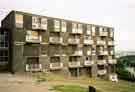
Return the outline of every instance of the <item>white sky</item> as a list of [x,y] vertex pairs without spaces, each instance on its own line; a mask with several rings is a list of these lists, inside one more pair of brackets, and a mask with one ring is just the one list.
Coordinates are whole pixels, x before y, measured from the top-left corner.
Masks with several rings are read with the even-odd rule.
[[75,20],[85,22],[98,24],[111,26],[115,28],[115,36],[116,46],[116,50],[127,50],[129,51],[134,50],[135,52],[135,0],[0,0],[0,20],[3,19],[4,16],[12,10],[17,10],[21,11],[28,12],[50,16],[62,18]]

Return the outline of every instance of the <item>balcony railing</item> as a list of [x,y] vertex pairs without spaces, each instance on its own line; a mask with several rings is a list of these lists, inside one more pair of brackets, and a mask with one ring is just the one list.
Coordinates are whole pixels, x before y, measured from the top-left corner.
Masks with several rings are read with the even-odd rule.
[[63,41],[64,40],[60,37],[50,37],[49,40],[50,43],[54,43],[61,44]]
[[87,45],[92,45],[93,44],[93,40],[89,39],[84,39],[84,44]]
[[32,29],[40,29],[41,26],[40,23],[34,23],[33,21],[32,25]]
[[97,45],[105,45],[106,43],[106,41],[100,40],[98,40],[97,43]]
[[98,75],[104,75],[108,72],[107,71],[106,69],[101,69],[103,70],[98,70]]
[[80,43],[80,39],[76,38],[72,39],[74,38],[69,38],[68,41],[69,44],[79,44]]
[[41,25],[40,29],[48,30],[47,29],[47,18],[41,18]]
[[110,64],[116,64],[117,62],[117,60],[115,59],[109,59],[108,62]]
[[81,66],[80,61],[71,61],[70,63],[69,61],[69,66],[70,68],[79,67]]
[[89,51],[88,49],[87,54],[87,55],[91,55],[92,54],[90,49]]
[[82,34],[82,32],[83,34],[82,29],[79,29],[73,28],[71,32],[71,33],[76,34]]
[[108,36],[108,32],[106,32],[100,31],[99,34],[99,36]]
[[97,63],[99,65],[103,65],[107,64],[106,60],[98,60]]
[[55,28],[51,31],[56,32],[60,32],[60,28]]
[[63,63],[58,62],[56,63],[50,63],[50,69],[52,70],[56,70],[64,68],[63,67]]
[[40,64],[26,64],[26,72],[35,72],[42,71],[42,65]]
[[26,42],[38,43],[42,42],[42,36],[34,36],[26,35]]
[[74,51],[73,56],[82,56],[83,55],[83,51],[81,50],[76,50],[78,51]]
[[114,51],[112,49],[110,52],[111,55],[114,55]]
[[99,55],[108,55],[108,51],[99,51]]
[[84,66],[90,66],[94,64],[94,61],[89,60],[85,60],[87,61],[84,61]]
[[114,41],[108,41],[108,45],[113,46],[114,45]]
[[110,32],[109,36],[110,34],[110,37],[112,37],[114,36],[113,32]]
[[86,33],[87,35],[91,35],[91,31],[89,30],[87,30]]

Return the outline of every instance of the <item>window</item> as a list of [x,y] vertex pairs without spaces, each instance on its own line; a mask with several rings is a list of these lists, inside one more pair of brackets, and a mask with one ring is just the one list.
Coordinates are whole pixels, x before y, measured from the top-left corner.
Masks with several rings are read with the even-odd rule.
[[72,23],[72,27],[73,29],[77,29],[77,24],[76,23]]
[[99,30],[101,32],[103,32],[104,28],[100,27]]
[[47,48],[49,48],[45,45],[41,45],[41,55],[46,55],[47,53]]
[[78,29],[81,30],[82,30],[82,24],[78,24]]
[[46,25],[47,25],[47,19],[45,18],[41,18],[41,24]]
[[17,29],[18,28],[23,28],[23,15],[19,14],[16,14],[15,17],[15,21]]
[[95,36],[95,26],[92,26],[92,35]]
[[47,30],[47,18],[41,18],[41,28]]
[[58,20],[54,20],[55,29],[56,28],[60,28],[60,21]]
[[60,57],[51,57],[51,63],[56,63],[60,62]]
[[66,27],[67,25],[65,21],[62,21],[62,32],[66,32]]
[[41,38],[38,32],[36,31],[27,31],[26,38],[26,40],[37,40],[41,41]]
[[89,36],[91,33],[91,26],[89,25],[87,25],[87,31],[86,31]]
[[39,20],[39,18],[35,16],[34,17],[33,15],[32,20],[33,25],[35,23],[36,24],[40,23]]
[[8,47],[8,33],[5,31],[1,31],[0,34],[0,47]]
[[87,36],[89,35],[85,36],[84,35],[84,39],[89,40],[91,39],[91,36]]
[[39,17],[35,16],[32,16],[32,29],[39,29],[40,27],[40,21]]
[[78,33],[82,33],[83,29],[83,25],[82,24],[78,24],[78,31],[77,29]]

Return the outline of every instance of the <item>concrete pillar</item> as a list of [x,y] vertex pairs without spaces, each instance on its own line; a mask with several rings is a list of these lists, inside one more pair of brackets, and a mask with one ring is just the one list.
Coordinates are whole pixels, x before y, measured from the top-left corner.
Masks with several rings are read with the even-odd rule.
[[77,77],[81,76],[80,75],[80,68],[77,68]]

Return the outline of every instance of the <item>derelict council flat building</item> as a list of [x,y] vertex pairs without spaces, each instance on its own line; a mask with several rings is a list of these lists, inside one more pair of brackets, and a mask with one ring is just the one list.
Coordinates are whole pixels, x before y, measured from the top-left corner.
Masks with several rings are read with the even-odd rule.
[[10,70],[13,72],[36,72],[45,71],[62,74],[72,76],[87,76],[94,77],[98,76],[101,77],[105,77],[111,74],[115,74],[115,64],[117,63],[115,58],[114,43],[114,30],[112,27],[108,27],[99,25],[83,23],[74,21],[67,20],[45,16],[43,16],[27,13],[16,11],[11,11],[5,18],[2,22],[2,27],[8,29],[10,35],[10,39],[9,41],[10,45],[9,55],[10,59],[9,62]]

